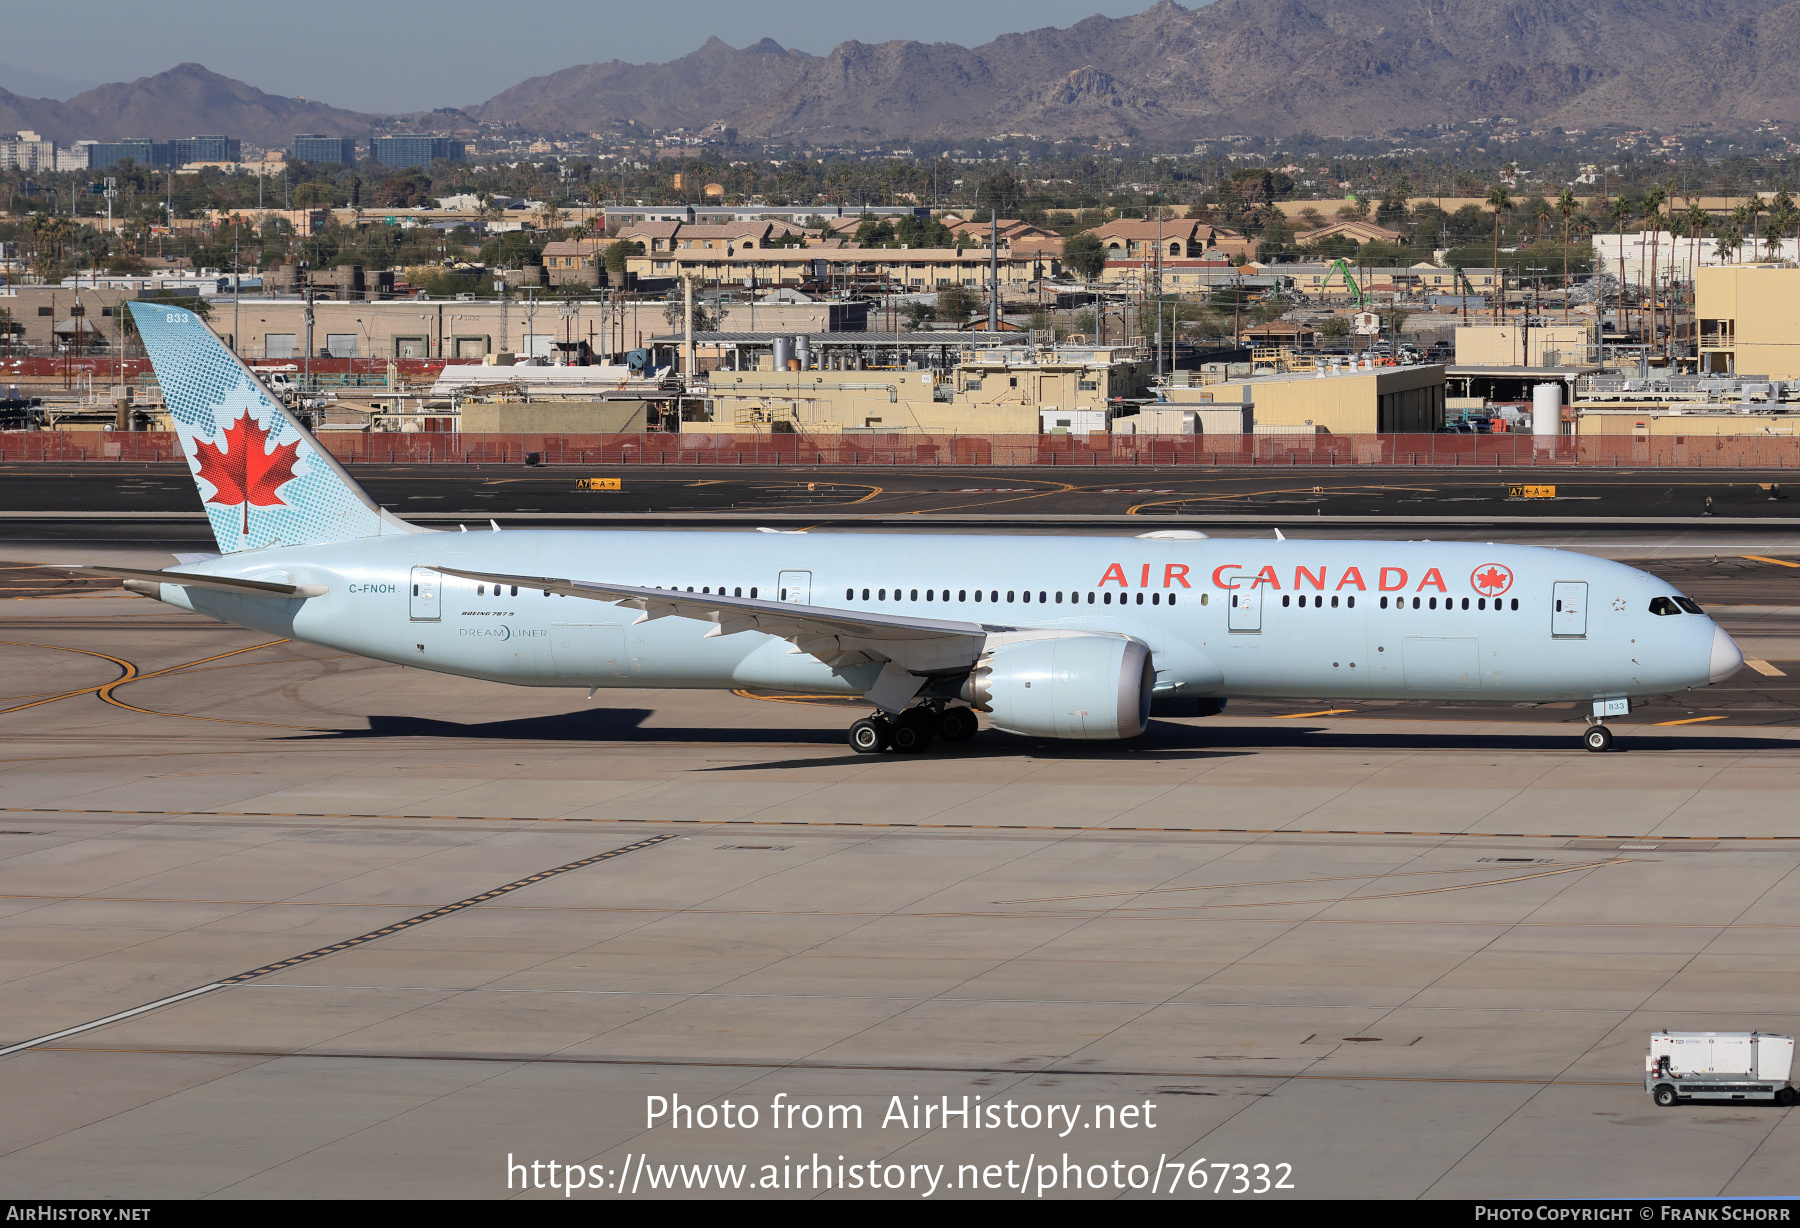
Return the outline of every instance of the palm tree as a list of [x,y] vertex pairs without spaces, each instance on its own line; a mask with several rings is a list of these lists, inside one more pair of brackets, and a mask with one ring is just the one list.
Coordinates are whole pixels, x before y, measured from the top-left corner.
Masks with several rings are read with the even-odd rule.
[[1691,289],[1695,283],[1698,240],[1702,237],[1710,219],[1709,214],[1692,197],[1685,215],[1689,241],[1688,250],[1688,282]]
[[1500,315],[1504,318],[1506,286],[1504,275],[1500,275],[1498,261],[1498,248],[1500,237],[1502,215],[1513,208],[1513,203],[1505,188],[1500,186],[1496,186],[1490,189],[1486,203],[1494,210],[1493,265],[1499,289]]
[[1625,288],[1623,246],[1624,222],[1629,213],[1629,208],[1622,196],[1610,203],[1610,211],[1617,225],[1619,256],[1617,270],[1619,285],[1617,323],[1618,329],[1622,334],[1625,324]]
[[1741,204],[1732,210],[1731,220],[1735,242],[1732,244],[1734,252],[1742,247],[1742,238],[1751,225],[1751,210],[1747,204]]
[[1662,221],[1662,206],[1667,198],[1663,188],[1656,187],[1646,194],[1642,207],[1650,237],[1651,255],[1649,274],[1649,286],[1650,300],[1646,344],[1652,346],[1656,345],[1658,317],[1658,296],[1656,286],[1657,257]]
[[1564,303],[1563,313],[1565,324],[1568,320],[1569,310],[1569,254],[1571,222],[1575,213],[1579,208],[1579,202],[1572,191],[1566,188],[1560,192],[1555,204],[1556,210],[1561,213],[1564,223],[1563,255],[1564,275],[1562,286]]

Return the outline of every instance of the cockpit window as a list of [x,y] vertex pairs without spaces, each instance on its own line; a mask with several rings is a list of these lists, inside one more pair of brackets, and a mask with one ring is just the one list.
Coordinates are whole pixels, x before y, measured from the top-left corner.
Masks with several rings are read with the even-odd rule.
[[1649,612],[1656,615],[1663,616],[1677,615],[1681,613],[1681,609],[1677,604],[1675,599],[1667,596],[1659,596],[1651,599],[1649,605]]
[[1684,610],[1692,614],[1703,614],[1704,612],[1700,605],[1690,598],[1683,596],[1677,596],[1675,599],[1676,603]]

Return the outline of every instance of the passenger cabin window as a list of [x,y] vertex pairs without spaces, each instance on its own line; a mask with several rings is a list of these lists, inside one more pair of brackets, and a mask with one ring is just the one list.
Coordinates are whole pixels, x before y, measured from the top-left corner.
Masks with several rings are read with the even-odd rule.
[[1664,616],[1679,615],[1682,611],[1673,598],[1665,596],[1657,596],[1650,600],[1648,608],[1653,615]]

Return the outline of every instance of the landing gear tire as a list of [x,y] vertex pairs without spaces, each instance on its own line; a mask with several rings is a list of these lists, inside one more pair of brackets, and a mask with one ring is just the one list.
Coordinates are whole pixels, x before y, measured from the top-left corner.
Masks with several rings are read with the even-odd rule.
[[853,723],[847,731],[847,742],[856,753],[870,754],[881,753],[891,745],[893,732],[891,724],[883,717],[862,718]]
[[1656,1087],[1653,1094],[1654,1103],[1661,1107],[1672,1107],[1677,1103],[1678,1097],[1676,1090],[1672,1085],[1663,1084]]
[[904,754],[914,754],[923,752],[936,735],[938,723],[936,715],[927,708],[914,708],[902,713],[894,724],[891,745],[894,751]]
[[1583,739],[1586,747],[1590,752],[1606,752],[1613,746],[1613,735],[1611,730],[1603,725],[1593,725],[1586,732]]
[[979,731],[979,724],[975,712],[968,708],[953,707],[945,709],[939,716],[936,736],[948,743],[956,743],[966,741],[974,737]]

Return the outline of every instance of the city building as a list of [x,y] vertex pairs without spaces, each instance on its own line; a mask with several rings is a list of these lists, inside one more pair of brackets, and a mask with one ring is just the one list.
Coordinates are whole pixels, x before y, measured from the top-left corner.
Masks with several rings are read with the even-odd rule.
[[1734,243],[1729,237],[1677,235],[1667,231],[1647,231],[1622,234],[1595,234],[1592,238],[1595,266],[1598,273],[1622,278],[1627,286],[1644,286],[1654,260],[1657,283],[1664,287],[1691,282],[1695,269],[1774,262],[1793,262],[1800,258],[1800,240],[1768,233],[1747,233]]
[[394,169],[429,167],[436,160],[464,161],[466,146],[461,141],[427,135],[409,134],[373,137],[371,141],[371,156],[384,166]]
[[298,161],[312,163],[353,165],[356,161],[356,142],[353,138],[318,134],[297,134],[291,140],[289,152],[291,157]]
[[630,206],[608,206],[605,210],[605,223],[609,232],[619,225],[666,221],[715,225],[758,220],[782,221],[797,225],[814,216],[828,219],[871,216],[881,220],[906,216],[930,218],[930,208],[907,206],[861,206],[815,205],[789,206],[745,205],[638,204]]
[[22,130],[11,136],[0,137],[0,170],[11,170],[49,172],[59,169],[56,165],[56,147],[53,142],[43,139],[36,131]]
[[1247,258],[1255,256],[1256,243],[1239,232],[1200,220],[1166,218],[1161,220],[1119,219],[1087,231],[1101,241],[1111,259],[1154,259],[1159,255],[1164,259],[1199,259],[1214,251],[1223,253],[1227,258],[1241,254]]
[[966,220],[957,214],[949,213],[939,219],[950,231],[953,236],[963,242],[985,247],[994,237],[997,228],[997,244],[1002,251],[1016,251],[1028,248],[1034,252],[1042,251],[1061,256],[1063,237],[1055,232],[1018,219],[1001,218],[995,223]]
[[[989,252],[983,249],[951,249],[776,247],[740,250],[732,246],[651,250],[647,243],[645,254],[628,258],[626,268],[644,278],[695,277],[703,284],[775,286],[814,283],[895,286],[919,293],[955,286],[980,291],[989,281]],[[998,253],[998,275],[1002,291],[1025,293],[1036,278],[1061,276],[1059,260],[1011,253]]]
[[162,142],[144,138],[131,138],[109,142],[79,142],[87,151],[86,169],[109,169],[128,159],[140,166],[177,167],[196,162],[235,163],[241,162],[241,141],[222,135],[205,135]]
[[1294,242],[1301,246],[1310,246],[1334,238],[1345,238],[1359,245],[1374,242],[1397,244],[1404,238],[1401,232],[1366,220],[1350,219],[1296,234]]
[[84,142],[88,155],[87,169],[109,169],[126,160],[142,166],[167,166],[167,143],[158,143],[146,138],[131,138],[119,141],[103,142]]
[[544,246],[541,255],[551,285],[576,285],[594,287],[601,284],[604,267],[604,251],[609,242],[602,238],[594,237],[550,242]]

